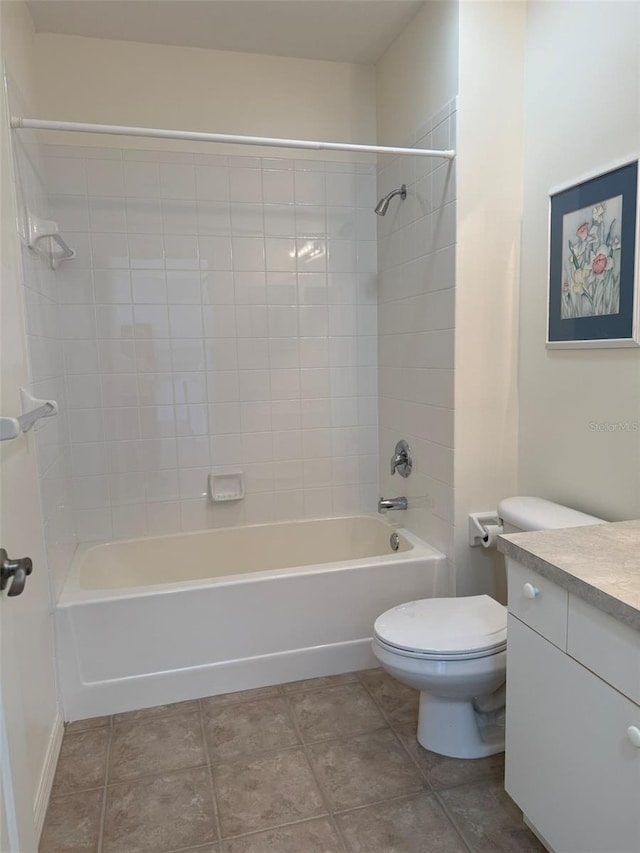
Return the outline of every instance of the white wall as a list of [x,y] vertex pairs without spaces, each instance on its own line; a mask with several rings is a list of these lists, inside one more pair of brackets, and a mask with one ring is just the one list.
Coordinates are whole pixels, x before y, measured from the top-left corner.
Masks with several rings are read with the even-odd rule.
[[496,552],[467,546],[467,513],[495,509],[500,499],[515,493],[517,452],[517,299],[520,253],[520,221],[522,198],[523,112],[525,3],[463,2],[460,6],[458,157],[456,161],[458,200],[456,269],[455,440],[455,556],[458,594],[489,592],[501,598],[505,590],[503,561]]
[[415,140],[415,132],[422,123],[433,115],[454,97],[458,88],[458,0],[435,0],[427,3],[387,50],[376,65],[377,144],[400,144],[401,140],[412,144]]
[[[545,349],[548,233],[548,192],[551,187],[602,168],[615,159],[638,151],[640,136],[640,5],[636,2],[536,2],[528,5],[526,88],[524,194],[519,364],[520,406],[519,458],[519,490],[563,502],[613,521],[640,516],[640,432],[592,432],[590,422],[640,424],[640,349],[550,350]],[[591,47],[585,62],[585,44]]]
[[[375,72],[371,66],[240,53],[48,34],[36,35],[40,113],[56,119],[230,133],[372,143],[375,139]],[[73,144],[120,145],[122,140],[69,135],[64,141]],[[310,157],[308,152],[290,152],[287,157]],[[235,153],[256,154],[263,150],[244,148]],[[213,152],[212,146],[193,146],[189,149]],[[147,139],[130,144],[152,148]],[[63,140],[60,134],[49,137],[51,142]],[[228,153],[217,145],[214,153]]]
[[[40,787],[53,728],[57,718],[52,625],[50,614],[49,581],[43,536],[43,522],[40,508],[38,473],[34,433],[1,445],[0,461],[2,496],[2,546],[14,557],[31,556],[35,568],[22,596],[8,599],[3,592],[3,638],[10,647],[3,649],[3,656],[10,655],[21,680],[6,686],[5,702],[21,693],[20,723],[26,738],[26,767],[12,767],[16,779],[25,778],[25,789],[16,791],[20,799],[18,806],[26,815],[26,820],[34,820],[34,809],[38,804],[42,820],[49,791]],[[0,411],[5,415],[21,412],[18,388],[30,384],[23,303],[25,278],[17,230],[16,188],[13,181],[10,140],[3,108],[0,147],[2,154],[2,228],[1,239],[2,289],[2,387]],[[19,87],[29,109],[33,104],[33,26],[25,3],[2,3],[2,32],[1,55],[12,78]],[[13,637],[7,635],[7,620],[14,624]]]
[[[410,509],[403,513],[394,512],[392,517],[451,557],[453,553],[454,496],[453,490],[454,386],[455,202],[455,164],[435,159],[403,157],[380,161],[378,192],[382,195],[406,182],[409,192],[406,201],[394,198],[386,216],[378,221],[379,308],[380,486],[383,496],[407,495]],[[377,67],[378,100],[377,105],[379,140],[430,148],[452,148],[456,134],[457,51],[458,3],[429,3],[384,54]],[[389,475],[389,463],[396,441],[404,437],[412,447],[415,465],[409,480]]]

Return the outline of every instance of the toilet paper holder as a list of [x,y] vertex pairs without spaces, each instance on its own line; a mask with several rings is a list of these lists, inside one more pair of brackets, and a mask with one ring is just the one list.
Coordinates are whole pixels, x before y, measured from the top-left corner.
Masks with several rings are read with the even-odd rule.
[[494,510],[484,512],[470,513],[468,517],[468,541],[470,547],[477,547],[481,546],[486,548],[495,546],[495,538],[503,532],[503,526],[502,521]]

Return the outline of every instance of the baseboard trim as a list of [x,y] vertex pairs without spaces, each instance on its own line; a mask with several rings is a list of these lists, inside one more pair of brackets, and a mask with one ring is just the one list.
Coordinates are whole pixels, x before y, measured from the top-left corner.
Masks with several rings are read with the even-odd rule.
[[44,763],[34,803],[34,821],[36,836],[39,842],[42,831],[50,797],[64,732],[64,724],[63,719],[58,712],[52,728]]

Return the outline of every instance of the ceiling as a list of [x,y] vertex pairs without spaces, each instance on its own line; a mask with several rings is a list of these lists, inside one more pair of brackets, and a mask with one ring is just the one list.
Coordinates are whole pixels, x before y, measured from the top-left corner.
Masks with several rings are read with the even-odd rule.
[[28,0],[37,32],[43,32],[294,57],[370,64],[375,63],[424,4],[423,0]]

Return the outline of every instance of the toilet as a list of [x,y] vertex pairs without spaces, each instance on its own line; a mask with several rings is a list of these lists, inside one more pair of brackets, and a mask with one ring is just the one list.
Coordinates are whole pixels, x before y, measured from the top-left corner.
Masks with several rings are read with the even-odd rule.
[[[507,637],[507,610],[487,594],[456,598],[435,598],[409,602],[390,609],[377,618],[374,625],[373,652],[383,668],[400,682],[421,691],[417,735],[418,742],[429,751],[457,758],[480,758],[504,751],[504,713]],[[535,497],[514,497],[503,500],[497,508],[506,533],[574,527],[602,523],[602,519]]]

